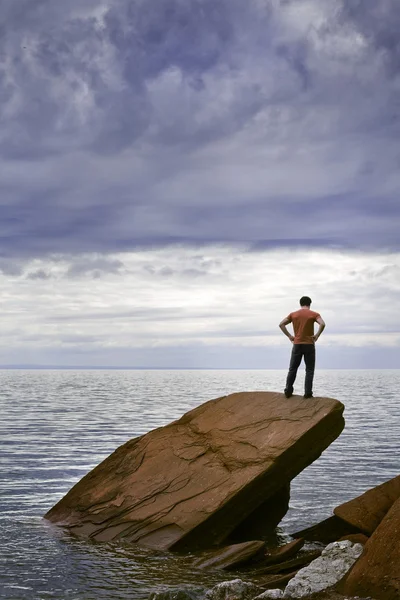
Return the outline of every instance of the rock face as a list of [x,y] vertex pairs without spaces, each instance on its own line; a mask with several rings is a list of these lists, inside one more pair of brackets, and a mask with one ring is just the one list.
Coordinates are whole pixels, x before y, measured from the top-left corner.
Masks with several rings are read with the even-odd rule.
[[328,588],[338,583],[353,565],[363,551],[362,545],[358,544],[353,544],[349,541],[335,542],[327,546],[323,551],[320,557],[316,559],[308,566],[302,569],[291,579],[286,588],[284,593],[284,597],[297,598],[301,598]]
[[340,586],[340,590],[349,595],[371,596],[377,600],[398,600],[400,596],[400,500],[398,498],[366,544],[362,555]]
[[251,539],[257,539],[261,537],[268,536],[275,528],[285,515],[288,509],[290,497],[290,484],[287,484],[266,500],[234,529],[229,536],[229,542],[233,543],[240,542]]
[[339,518],[368,535],[371,535],[385,516],[393,504],[400,496],[400,475],[376,487],[369,490],[360,496],[335,508],[333,513]]
[[235,528],[270,498],[284,488],[295,476],[316,459],[343,430],[343,404],[333,399],[315,398],[311,402],[298,396],[286,399],[283,394],[267,392],[242,392],[212,400],[187,413],[180,419],[124,444],[73,487],[64,498],[44,516],[52,522],[68,528],[72,533],[103,541],[122,539],[155,548],[188,551],[206,549],[223,542]]

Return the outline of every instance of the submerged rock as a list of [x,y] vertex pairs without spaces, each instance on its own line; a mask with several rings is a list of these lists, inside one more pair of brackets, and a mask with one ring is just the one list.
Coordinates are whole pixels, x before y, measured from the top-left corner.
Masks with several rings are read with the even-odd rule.
[[301,598],[328,588],[338,583],[349,570],[362,553],[364,547],[360,544],[353,544],[349,541],[331,543],[324,549],[320,557],[316,559],[308,566],[302,569],[291,579],[286,588],[284,593],[284,597]]
[[202,600],[206,592],[203,588],[176,588],[157,592],[152,592],[149,596],[148,600]]
[[266,555],[266,558],[263,563],[264,566],[273,565],[279,563],[285,562],[290,558],[296,555],[299,550],[304,546],[305,540],[300,538],[294,540],[284,545],[279,547]]
[[340,586],[340,590],[349,595],[371,596],[377,600],[399,600],[400,596],[400,500],[398,498],[366,544],[363,553]]
[[[203,550],[222,543],[245,520],[282,489],[300,472],[317,458],[343,430],[343,404],[333,399],[315,398],[310,402],[296,395],[287,400],[283,394],[267,392],[244,392],[229,395],[210,401],[187,413],[180,419],[124,444],[80,481],[44,517],[52,522],[67,528],[73,533],[101,541],[123,539],[153,548],[183,551]],[[278,523],[271,521],[271,529]]]
[[205,600],[252,600],[257,596],[263,593],[264,590],[252,583],[242,581],[241,579],[235,579],[233,580],[219,583],[206,593]]
[[274,589],[272,590],[267,590],[260,595],[255,598],[254,600],[279,599],[283,597],[283,591],[279,589]]
[[262,555],[265,548],[265,542],[261,541],[251,541],[224,547],[209,553],[205,556],[195,560],[193,566],[203,569],[230,569],[246,563],[258,556]]

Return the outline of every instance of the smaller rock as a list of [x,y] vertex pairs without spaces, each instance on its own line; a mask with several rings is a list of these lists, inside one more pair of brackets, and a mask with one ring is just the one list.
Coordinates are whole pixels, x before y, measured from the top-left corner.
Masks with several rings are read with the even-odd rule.
[[203,569],[231,569],[244,564],[262,554],[265,547],[265,542],[261,541],[251,541],[224,547],[195,560],[193,566]]
[[398,476],[375,487],[369,490],[363,494],[339,506],[334,509],[334,514],[343,520],[356,527],[362,532],[368,535],[372,534],[388,512],[393,504],[400,498],[400,474]]
[[351,595],[370,595],[380,600],[398,600],[400,596],[400,497],[393,505],[370,538],[365,546],[363,554],[347,575],[344,581],[340,583],[338,591]]
[[364,550],[362,544],[353,544],[347,540],[345,541],[332,543],[327,546],[322,553],[321,557],[317,558],[308,566],[300,570],[295,577],[291,579],[286,588],[283,597],[300,598],[324,590],[338,583],[354,564]]
[[359,533],[361,530],[343,520],[337,516],[334,515],[310,527],[292,534],[292,536],[301,537],[309,541],[314,541],[326,544],[337,541],[341,538],[350,534]]
[[218,584],[206,593],[205,600],[253,600],[255,597],[260,595],[264,590],[252,583],[242,581],[241,578],[224,582]]
[[364,534],[361,533],[357,534],[349,534],[344,536],[337,541],[342,541],[347,540],[352,542],[353,544],[358,543],[363,545],[364,546],[367,542],[369,538]]
[[297,538],[290,542],[267,554],[265,559],[262,564],[265,566],[280,563],[287,560],[293,556],[304,546],[305,540],[301,538]]
[[152,592],[149,596],[148,600],[199,600],[204,597],[205,591],[203,588],[178,588],[174,589],[165,590],[158,592]]
[[274,564],[257,570],[256,574],[259,575],[270,574],[268,573],[276,574],[287,571],[293,571],[294,569],[298,569],[307,565],[317,558],[322,554],[322,550],[317,550],[312,552],[303,554],[295,558],[285,561],[281,563]]
[[267,590],[260,595],[255,598],[254,600],[274,599],[278,599],[283,597],[283,591],[279,589],[275,589],[271,590]]

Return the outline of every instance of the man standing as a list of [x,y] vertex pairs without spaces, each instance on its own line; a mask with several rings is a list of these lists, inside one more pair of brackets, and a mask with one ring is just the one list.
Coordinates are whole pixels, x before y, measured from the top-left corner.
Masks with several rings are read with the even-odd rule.
[[[312,389],[315,366],[315,344],[325,327],[325,323],[319,314],[310,309],[312,300],[308,296],[303,296],[300,300],[301,309],[291,313],[286,318],[282,320],[279,326],[282,331],[290,340],[293,344],[289,370],[284,391],[286,398],[290,398],[293,394],[293,385],[296,379],[297,371],[303,357],[305,362],[306,369],[304,398],[312,398]],[[286,327],[288,323],[293,323],[294,336],[290,334]],[[316,334],[314,334],[314,325],[315,321],[319,324],[319,328]]]

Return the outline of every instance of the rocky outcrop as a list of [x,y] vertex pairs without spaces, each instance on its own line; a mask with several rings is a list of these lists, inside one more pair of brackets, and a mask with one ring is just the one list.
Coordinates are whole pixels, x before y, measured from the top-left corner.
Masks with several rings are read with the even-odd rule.
[[390,509],[366,544],[363,553],[338,589],[347,595],[371,596],[377,600],[399,600],[400,596],[400,497]]
[[334,509],[334,514],[342,520],[355,527],[367,535],[371,535],[378,526],[393,504],[400,496],[400,475],[392,479],[367,491],[358,497],[339,506]]
[[297,474],[314,461],[341,432],[344,425],[342,404],[334,399],[314,398],[311,403],[298,396],[287,399],[281,393],[254,392],[233,394],[210,401],[187,413],[180,419],[124,444],[73,487],[67,495],[44,516],[53,523],[66,527],[73,533],[101,541],[121,539],[155,548],[182,551],[203,550],[222,543],[236,528],[289,483]]
[[331,543],[324,549],[320,557],[316,559],[309,565],[300,570],[290,581],[284,591],[284,597],[295,598],[302,598],[330,587],[338,583],[353,565],[363,551],[363,546],[359,544],[353,544],[349,541]]

